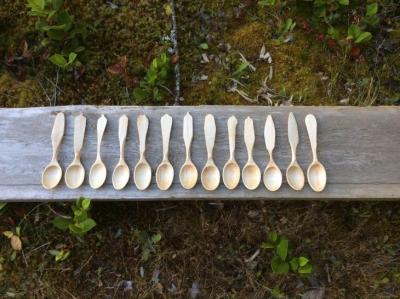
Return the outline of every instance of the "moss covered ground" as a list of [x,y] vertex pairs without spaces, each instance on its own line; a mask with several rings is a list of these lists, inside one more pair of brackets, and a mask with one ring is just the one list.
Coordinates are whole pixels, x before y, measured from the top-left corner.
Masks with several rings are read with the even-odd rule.
[[[92,214],[98,225],[84,237],[78,238],[55,229],[51,223],[55,215],[68,213],[70,204],[9,204],[0,213],[0,232],[21,227],[22,251],[13,259],[13,251],[6,236],[0,239],[0,297],[25,298],[216,298],[398,298],[400,294],[400,205],[396,203],[348,203],[196,202],[181,203],[94,203]],[[286,1],[288,6],[264,7],[251,0],[201,1],[180,0],[176,3],[180,56],[171,58],[180,64],[182,105],[212,104],[247,105],[391,105],[400,103],[399,3],[387,0],[380,2],[380,24],[373,32],[373,39],[368,43],[347,50],[328,39],[308,18],[307,11],[295,10],[295,1]],[[154,0],[86,1],[75,0],[65,1],[63,8],[81,22],[90,26],[86,36],[78,42],[86,49],[78,55],[80,63],[70,70],[60,70],[47,59],[56,51],[63,51],[63,45],[43,46],[43,36],[35,28],[36,18],[28,15],[25,1],[1,1],[0,15],[0,107],[20,107],[79,104],[134,105],[139,103],[132,93],[143,79],[153,59],[169,51],[171,44],[167,38],[171,28],[171,21],[165,1]],[[314,266],[314,273],[307,278],[294,274],[274,274],[271,270],[271,252],[259,247],[272,229],[288,237],[294,247],[294,252],[308,257]],[[55,248],[70,250],[71,254],[65,261],[56,263],[48,251]],[[149,99],[139,104],[172,105],[175,99],[165,91],[162,100]],[[291,17],[297,24],[292,32],[282,34],[280,25]],[[153,234],[161,234],[161,241],[150,248],[147,241]],[[255,68],[239,71],[243,58]],[[263,46],[270,55],[271,60],[258,58]],[[165,88],[174,90],[174,77],[171,73]],[[110,71],[114,67],[125,58],[116,71]]]

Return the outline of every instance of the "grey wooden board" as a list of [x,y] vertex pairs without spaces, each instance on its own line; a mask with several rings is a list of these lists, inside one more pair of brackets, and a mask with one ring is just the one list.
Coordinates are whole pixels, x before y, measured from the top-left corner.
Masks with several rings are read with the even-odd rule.
[[[227,106],[152,107],[65,106],[61,107],[11,109],[0,109],[0,201],[40,201],[73,200],[81,195],[97,200],[131,200],[242,199],[346,199],[396,199],[400,197],[400,107],[373,107],[367,108],[345,107],[298,107]],[[215,162],[221,171],[228,157],[227,118],[234,114],[238,119],[236,146],[236,157],[241,167],[245,164],[247,157],[243,135],[244,120],[248,115],[254,119],[256,138],[254,153],[255,161],[263,171],[268,161],[263,136],[264,126],[267,114],[272,114],[277,132],[275,159],[284,174],[290,160],[290,150],[287,138],[287,118],[290,111],[294,112],[299,126],[300,141],[298,149],[298,159],[305,173],[311,160],[310,146],[303,118],[309,113],[314,113],[318,122],[318,151],[320,159],[326,167],[328,179],[327,188],[321,193],[314,193],[307,184],[302,191],[296,192],[289,188],[285,179],[282,188],[276,192],[268,192],[262,183],[256,191],[247,191],[242,184],[235,190],[229,191],[222,185],[214,192],[204,191],[199,180],[194,190],[185,190],[180,185],[178,175],[185,156],[182,134],[182,121],[186,112],[190,112],[194,120],[194,138],[192,146],[192,157],[200,172],[206,160],[203,126],[204,116],[208,113],[214,114],[217,125],[217,136],[214,151]],[[133,184],[132,173],[130,182],[126,188],[120,191],[114,191],[111,181],[112,171],[119,158],[118,139],[118,119],[123,113],[129,116],[129,128],[126,149],[126,159],[132,170],[138,159],[138,136],[135,119],[142,113],[147,114],[150,122],[147,140],[147,158],[154,172],[161,159],[161,141],[160,118],[165,112],[174,117],[170,146],[170,158],[175,170],[174,184],[169,191],[159,191],[153,178],[151,186],[145,191],[138,191]],[[82,158],[86,171],[86,178],[83,186],[75,190],[67,189],[63,179],[58,187],[49,192],[41,187],[41,173],[51,158],[51,132],[55,116],[60,110],[66,114],[66,129],[59,156],[63,172],[73,158],[73,117],[82,112],[88,119]],[[92,190],[88,183],[88,173],[96,154],[96,120],[103,112],[109,120],[103,140],[102,156],[108,170],[107,182],[101,189]]]

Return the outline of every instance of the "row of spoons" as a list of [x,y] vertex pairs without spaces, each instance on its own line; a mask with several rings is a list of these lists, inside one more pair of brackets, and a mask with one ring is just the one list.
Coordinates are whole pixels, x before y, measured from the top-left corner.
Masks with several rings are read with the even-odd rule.
[[[245,118],[244,129],[244,137],[249,159],[241,171],[235,159],[235,146],[237,119],[232,115],[227,122],[228,128],[230,156],[223,169],[222,177],[224,184],[228,189],[233,190],[238,186],[241,177],[245,187],[250,190],[256,189],[261,181],[261,172],[253,158],[253,150],[255,139],[253,120],[249,117]],[[201,173],[201,181],[204,188],[210,191],[216,190],[220,183],[220,172],[213,159],[213,149],[215,141],[216,127],[214,116],[208,113],[204,121],[204,130],[207,153],[207,161]],[[81,186],[85,177],[85,170],[80,160],[81,151],[86,127],[86,119],[82,114],[75,117],[74,126],[74,159],[65,171],[65,182],[68,188],[74,189]],[[58,185],[62,177],[62,170],[57,159],[59,146],[64,135],[65,117],[63,113],[59,113],[56,117],[51,137],[53,150],[53,158],[42,174],[42,184],[45,189],[52,189]],[[317,159],[317,123],[315,117],[309,113],[305,120],[313,155],[313,160],[308,169],[307,176],[309,184],[314,191],[319,192],[325,188],[326,182],[326,172],[324,167]],[[273,158],[273,152],[275,145],[275,127],[272,117],[268,115],[265,126],[264,133],[265,144],[269,155],[269,162],[262,176],[265,187],[270,191],[276,191],[282,186],[282,173]],[[137,119],[140,158],[134,169],[133,178],[136,186],[140,191],[148,188],[151,182],[152,173],[151,168],[145,157],[146,136],[149,124],[148,118],[144,115],[140,115]],[[174,176],[174,170],[168,158],[169,142],[172,125],[172,117],[166,114],[161,117],[161,124],[163,151],[163,158],[156,171],[156,182],[160,190],[168,190],[172,184]],[[183,137],[186,150],[186,159],[180,170],[179,176],[181,184],[185,189],[192,189],[198,181],[198,171],[191,159],[191,145],[193,137],[193,118],[188,112],[183,119]],[[288,136],[292,154],[292,160],[286,172],[287,182],[293,189],[299,191],[304,187],[305,180],[303,172],[296,159],[296,150],[299,140],[297,124],[294,115],[290,112],[288,122]],[[127,185],[130,175],[130,170],[125,160],[124,151],[128,125],[128,117],[124,114],[119,120],[120,159],[113,172],[112,179],[113,186],[117,190],[121,190]],[[89,174],[89,184],[94,189],[100,188],[106,180],[107,170],[101,158],[100,148],[103,136],[107,123],[107,118],[103,115],[97,120],[97,155]]]

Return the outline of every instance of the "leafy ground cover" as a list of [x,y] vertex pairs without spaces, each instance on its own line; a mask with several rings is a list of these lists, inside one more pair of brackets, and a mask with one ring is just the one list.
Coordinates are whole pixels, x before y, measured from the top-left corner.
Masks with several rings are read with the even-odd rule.
[[[266,0],[191,1],[181,0],[175,2],[179,47],[179,56],[174,53],[170,34],[172,27],[170,2],[154,0],[86,1],[4,1],[0,7],[0,52],[3,62],[0,66],[0,107],[17,107],[80,104],[128,105],[145,104],[170,105],[175,103],[175,68],[179,63],[181,75],[180,104],[337,105],[397,105],[400,101],[399,51],[400,9],[397,1],[356,1],[334,0],[292,1]],[[82,200],[75,203],[9,204],[0,209],[0,293],[2,297],[39,298],[302,298],[398,298],[400,293],[400,228],[399,203],[255,202],[98,203]]]

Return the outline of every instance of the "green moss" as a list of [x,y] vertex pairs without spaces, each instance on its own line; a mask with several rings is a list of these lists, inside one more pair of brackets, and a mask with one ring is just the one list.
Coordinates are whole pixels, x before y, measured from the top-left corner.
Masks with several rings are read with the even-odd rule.
[[2,74],[0,77],[0,107],[15,107],[42,106],[46,106],[50,104],[49,101],[47,103],[45,97],[40,88],[36,80],[31,80],[19,81],[7,74]]

